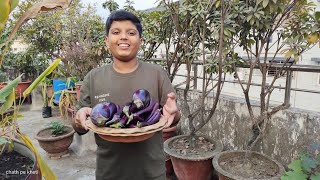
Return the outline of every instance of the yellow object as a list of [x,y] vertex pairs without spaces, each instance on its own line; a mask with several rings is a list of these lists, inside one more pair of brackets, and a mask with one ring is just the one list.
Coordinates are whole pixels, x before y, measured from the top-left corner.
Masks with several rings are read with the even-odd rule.
[[313,44],[317,42],[318,42],[319,38],[319,37],[318,33],[313,33],[309,35],[308,36],[307,41],[309,42],[307,43]]
[[1,33],[4,28],[9,16],[10,10],[11,9],[10,6],[10,0],[1,0],[0,3],[0,12],[1,10],[0,17],[0,31]]
[[20,132],[18,133],[21,139],[29,149],[35,153],[42,176],[47,180],[56,180],[57,178],[53,172],[47,164],[42,158],[37,150],[32,143],[31,139],[27,136]]

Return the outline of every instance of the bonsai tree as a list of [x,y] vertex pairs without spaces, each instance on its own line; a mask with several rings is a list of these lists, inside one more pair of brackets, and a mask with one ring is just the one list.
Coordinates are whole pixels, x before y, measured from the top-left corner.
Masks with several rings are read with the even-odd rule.
[[[179,3],[167,3],[167,1],[161,1],[166,4],[170,12],[171,21],[173,21],[176,34],[176,45],[175,54],[173,54],[173,60],[178,60],[173,62],[178,64],[183,62],[186,69],[186,81],[178,85],[185,85],[181,91],[183,101],[181,104],[182,113],[188,125],[188,132],[186,136],[179,136],[168,139],[165,143],[165,152],[170,155],[175,169],[179,167],[175,164],[178,162],[182,163],[182,159],[193,162],[188,165],[200,165],[200,162],[207,165],[201,167],[193,168],[192,176],[186,172],[180,173],[180,171],[176,172],[179,179],[208,179],[212,174],[212,170],[211,160],[216,153],[222,150],[221,144],[217,141],[213,142],[195,133],[208,123],[215,111],[218,105],[219,99],[223,85],[222,81],[226,74],[232,70],[232,63],[236,63],[238,59],[237,55],[233,53],[233,49],[228,38],[230,31],[235,31],[233,27],[234,21],[230,18],[229,11],[232,4],[221,1],[202,1],[186,0]],[[198,91],[197,85],[191,82],[192,78],[197,78],[198,74],[192,74],[191,70],[194,63],[202,65],[200,76],[202,78],[200,92],[191,98],[190,94],[192,86]],[[201,169],[197,173],[195,169]],[[185,123],[182,119],[181,123]]]
[[[269,123],[274,114],[289,107],[290,103],[288,100],[280,104],[275,105],[271,103],[270,99],[276,83],[278,79],[286,75],[288,84],[292,82],[289,81],[292,75],[290,70],[293,64],[299,61],[300,55],[307,50],[316,42],[318,42],[319,27],[316,22],[319,21],[319,14],[313,15],[312,6],[308,1],[286,0],[265,0],[251,1],[241,0],[232,7],[234,14],[236,33],[231,33],[231,38],[235,45],[240,49],[236,51],[241,53],[240,47],[244,55],[242,59],[246,62],[246,66],[240,66],[248,68],[246,79],[239,75],[238,66],[234,64],[235,76],[244,94],[245,102],[247,106],[250,119],[249,125],[252,131],[245,147],[248,151],[237,152],[231,151],[222,153],[214,159],[215,168],[233,158],[242,159],[239,163],[240,166],[234,165],[235,168],[230,171],[228,175],[221,173],[228,178],[235,178],[229,176],[231,171],[235,174],[240,171],[236,179],[246,178],[250,177],[255,179],[262,178],[250,173],[255,167],[254,161],[257,153],[250,150],[255,150],[257,143],[260,143],[270,127]],[[262,164],[267,164],[277,166],[278,172],[274,171],[266,176],[274,175],[274,178],[280,178],[283,168],[281,164],[271,160]],[[253,99],[252,92],[259,92],[258,108],[253,108]],[[256,89],[253,86],[253,79],[261,86]],[[258,71],[261,76],[259,76],[253,71]],[[223,167],[220,169],[227,169]]]
[[[23,93],[23,99],[19,105],[15,105],[15,93],[14,89],[18,84],[21,80],[21,75],[14,80],[8,83],[5,87],[0,90],[0,113],[1,117],[9,108],[13,107],[14,111],[13,115],[5,117],[1,122],[0,143],[1,150],[8,143],[10,143],[13,137],[17,138],[27,146],[31,150],[34,152],[39,164],[38,165],[44,177],[50,179],[56,179],[54,174],[43,160],[37,150],[32,143],[29,137],[21,132],[17,127],[17,123],[18,113],[21,106],[25,99],[31,92],[44,78],[46,76],[52,72],[60,62],[60,59],[58,59],[48,67]],[[13,28],[12,32],[10,32],[5,44],[1,44],[0,65],[1,67],[6,52],[8,49],[9,42],[13,39],[15,34],[22,25],[30,19],[33,18],[42,11],[48,11],[53,10],[57,8],[65,8],[69,6],[70,1],[66,0],[57,0],[53,1],[40,2],[36,4],[26,11],[17,22]],[[10,12],[16,7],[19,1],[13,0],[6,0],[0,3],[5,4],[0,8],[2,15],[0,21],[0,36],[2,36],[2,32],[4,32],[6,27],[6,23],[9,17]],[[8,121],[11,119],[13,121]]]
[[[223,2],[221,5],[208,1],[203,1],[201,2],[189,0],[190,1],[183,1],[182,4],[169,4],[164,1],[170,11],[172,19],[175,29],[178,34],[178,38],[179,44],[177,44],[178,49],[179,59],[183,59],[186,67],[186,79],[185,86],[183,89],[183,102],[182,106],[185,111],[183,113],[188,120],[189,128],[189,134],[191,137],[208,122],[214,113],[217,106],[223,84],[222,80],[224,75],[233,69],[228,68],[228,63],[235,63],[237,59],[237,55],[233,54],[232,47],[228,46],[229,41],[224,35],[227,30],[235,31],[231,26],[231,22],[227,23],[227,11]],[[203,64],[201,73],[202,83],[200,94],[194,101],[190,102],[189,92],[191,91],[192,81],[191,67],[195,63]],[[207,99],[213,92],[215,88],[216,91],[212,102],[208,102]],[[198,106],[193,111],[190,105],[196,103]],[[205,106],[210,103],[210,107]]]
[[[264,135],[271,118],[274,114],[289,107],[289,101],[275,106],[270,104],[270,99],[276,83],[279,78],[286,76],[287,78],[292,75],[290,69],[292,65],[298,62],[301,54],[318,42],[320,38],[319,33],[319,28],[320,12],[313,13],[314,5],[306,0],[299,1],[293,0],[263,1],[240,1],[235,7],[242,11],[238,11],[236,31],[232,37],[234,42],[238,42],[240,46],[246,54],[243,58],[249,68],[246,85],[236,70],[235,75],[243,91],[246,103],[252,124],[252,130],[253,134],[248,143],[248,149],[254,148],[256,144]],[[252,97],[249,93],[253,90],[252,82],[255,68],[261,73],[260,86],[260,105],[258,114],[254,113],[252,105]],[[281,65],[277,65],[277,58],[284,57]],[[269,74],[272,69],[274,73],[272,77]]]

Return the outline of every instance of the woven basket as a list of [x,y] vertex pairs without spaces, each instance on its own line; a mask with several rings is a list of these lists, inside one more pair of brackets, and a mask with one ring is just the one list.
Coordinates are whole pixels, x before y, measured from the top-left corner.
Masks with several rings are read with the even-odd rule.
[[108,141],[115,142],[126,142],[126,143],[143,141],[150,138],[151,137],[156,133],[154,132],[160,131],[163,129],[167,121],[163,116],[162,116],[158,122],[152,125],[146,126],[139,128],[123,128],[121,129],[105,127],[98,127],[92,123],[90,119],[86,121],[86,123],[89,129],[95,133],[96,133],[102,138]]

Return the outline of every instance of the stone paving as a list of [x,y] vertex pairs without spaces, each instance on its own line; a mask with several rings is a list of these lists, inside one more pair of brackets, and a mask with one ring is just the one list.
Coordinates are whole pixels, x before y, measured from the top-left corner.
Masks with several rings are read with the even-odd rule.
[[39,145],[38,141],[34,137],[38,130],[47,125],[50,121],[59,120],[65,122],[66,124],[70,124],[70,121],[62,119],[60,115],[57,106],[53,112],[53,117],[49,118],[42,118],[42,112],[41,108],[26,104],[21,107],[20,113],[24,116],[20,119],[18,119],[18,123],[21,131],[29,136],[43,158],[54,172],[59,180],[91,180],[95,179],[95,158],[95,154],[96,146],[93,138],[93,134],[88,134],[81,137],[76,134],[74,136],[74,140],[69,149],[69,156],[58,159],[50,159],[48,155]]

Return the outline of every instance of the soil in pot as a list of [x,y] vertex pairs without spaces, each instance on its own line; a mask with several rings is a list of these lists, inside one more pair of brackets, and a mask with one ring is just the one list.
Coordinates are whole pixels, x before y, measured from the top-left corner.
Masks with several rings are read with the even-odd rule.
[[3,153],[0,157],[0,179],[6,179],[11,180],[24,179],[31,173],[33,173],[32,169],[33,167],[33,161],[27,157],[24,156],[20,154],[15,151],[14,151],[7,153],[8,152],[3,152]]
[[171,147],[177,151],[177,153],[184,155],[197,155],[208,152],[209,151],[213,151],[215,148],[214,144],[202,137],[196,136],[195,142],[195,146],[193,147],[192,148],[189,141],[189,137],[185,137],[178,139],[174,140],[171,145]]
[[65,136],[65,135],[70,133],[71,131],[72,133],[72,129],[70,128],[66,128],[67,132],[63,133],[65,134],[57,135],[53,135],[51,130],[52,129],[48,128],[47,129],[40,131],[37,136],[41,137],[42,138],[48,139],[55,138],[63,136]]
[[225,151],[220,153],[216,155],[212,161],[213,166],[219,174],[219,179],[228,179],[239,180],[250,179],[257,180],[261,179],[266,180],[279,180],[283,174],[285,170],[283,166],[279,162],[275,160],[270,157],[258,152],[253,151],[239,150],[232,151]]
[[230,172],[231,174],[235,174],[241,177],[248,178],[261,179],[265,179],[273,177],[277,175],[278,173],[278,169],[274,164],[274,163],[269,161],[265,159],[262,159],[257,156],[252,156],[248,155],[250,156],[246,158],[245,156],[239,156],[228,159],[223,160],[220,162],[220,166],[226,171]]

